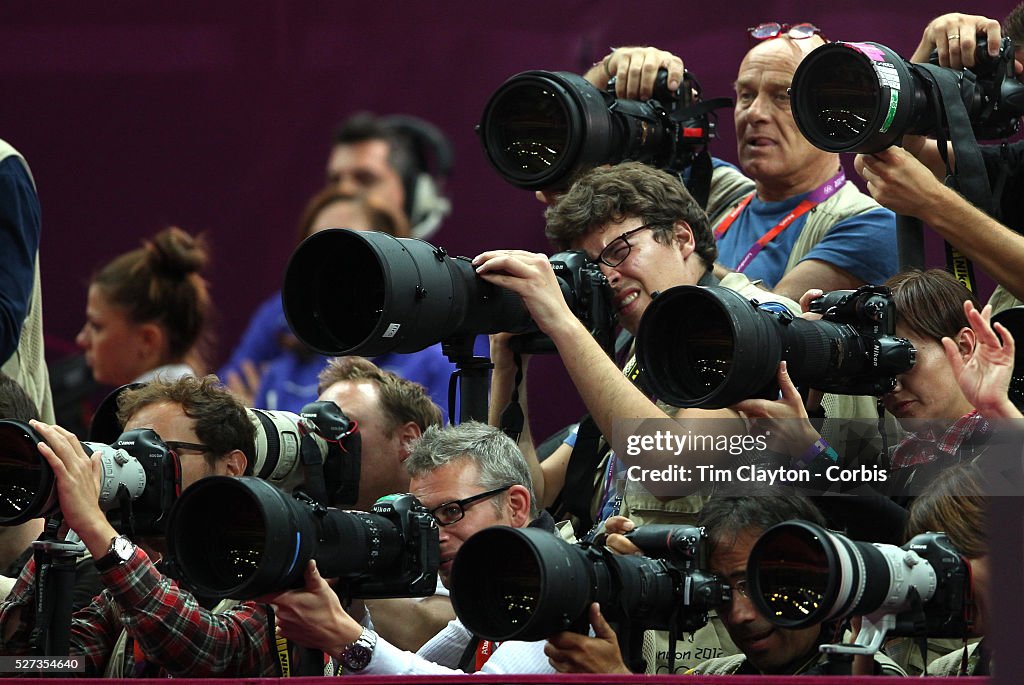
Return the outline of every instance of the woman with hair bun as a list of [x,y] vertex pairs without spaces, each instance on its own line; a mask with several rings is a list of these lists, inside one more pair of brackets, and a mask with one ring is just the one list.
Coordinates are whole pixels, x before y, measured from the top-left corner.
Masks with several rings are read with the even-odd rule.
[[158,377],[168,380],[205,371],[200,348],[205,346],[211,306],[207,283],[199,273],[209,261],[207,243],[177,227],[168,227],[144,242],[143,246],[117,257],[100,269],[90,280],[85,323],[76,338],[97,381],[109,385],[148,381]]

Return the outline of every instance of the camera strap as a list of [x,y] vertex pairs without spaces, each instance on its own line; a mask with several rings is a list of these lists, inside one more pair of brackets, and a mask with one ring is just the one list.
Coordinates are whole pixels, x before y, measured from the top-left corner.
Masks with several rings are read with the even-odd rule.
[[326,482],[324,471],[324,463],[320,450],[312,434],[303,434],[300,440],[300,458],[303,466],[304,490],[313,500],[326,506],[328,502]]
[[[942,76],[948,70],[931,64],[916,64],[922,76],[928,79],[939,96],[935,113],[939,122],[936,139],[939,153],[947,168],[946,185],[960,193],[970,202],[987,214],[998,219],[999,214],[989,182],[987,172],[962,95],[965,84],[974,85],[974,75],[969,71],[964,71],[959,85]],[[945,249],[948,268],[959,281],[973,292],[977,290],[971,261],[946,241]],[[955,170],[948,159],[947,139],[952,146],[955,158]]]
[[513,352],[513,357],[516,369],[511,396],[508,404],[502,412],[500,419],[500,430],[518,444],[520,437],[525,426],[525,418],[519,398],[520,388],[524,377],[523,370],[522,357],[519,352]]
[[573,526],[579,538],[593,527],[594,521],[591,511],[591,505],[595,490],[595,474],[599,473],[598,467],[608,449],[607,443],[602,450],[602,436],[593,418],[588,414],[580,421],[574,446],[567,465],[564,484],[555,503],[551,508],[556,514],[556,518],[561,518],[563,514],[570,514],[576,517],[578,524]]
[[[691,144],[693,140],[705,143],[693,158],[689,166],[690,171],[688,181],[685,185],[702,209],[706,210],[711,190],[711,183],[713,170],[711,157],[707,149],[707,142],[716,136],[715,125],[708,116],[718,109],[732,106],[733,102],[728,98],[716,98],[698,102],[689,106],[677,109],[670,114],[669,118],[678,124],[684,141]],[[674,154],[673,159],[680,158],[679,154]]]
[[466,673],[475,673],[479,671],[496,650],[502,643],[499,641],[486,640],[473,634],[462,655],[459,661],[458,668]]

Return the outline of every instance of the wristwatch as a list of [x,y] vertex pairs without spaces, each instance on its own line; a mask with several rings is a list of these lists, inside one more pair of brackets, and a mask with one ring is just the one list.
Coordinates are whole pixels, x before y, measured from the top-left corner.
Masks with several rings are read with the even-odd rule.
[[368,666],[372,658],[377,639],[376,633],[367,629],[363,628],[357,640],[346,647],[338,657],[340,662],[347,670],[360,672]]
[[118,535],[112,539],[106,555],[101,558],[96,560],[95,565],[98,571],[105,572],[110,570],[128,561],[132,556],[135,550],[135,544],[127,537],[123,535]]

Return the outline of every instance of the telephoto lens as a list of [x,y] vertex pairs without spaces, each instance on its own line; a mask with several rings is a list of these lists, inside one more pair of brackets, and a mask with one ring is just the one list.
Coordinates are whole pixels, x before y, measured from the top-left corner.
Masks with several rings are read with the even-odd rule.
[[14,420],[1,420],[0,425],[0,526],[14,526],[35,518],[48,515],[56,510],[57,504],[53,471],[38,450],[38,444],[43,441],[42,436],[26,423]]
[[859,542],[806,521],[795,520],[778,524],[766,530],[753,546],[748,559],[747,573],[751,599],[767,620],[783,628],[798,629],[850,616],[862,616],[873,625],[880,624],[892,635],[926,635],[930,637],[961,637],[967,629],[968,611],[966,600],[970,593],[968,565],[942,532],[917,535],[902,547],[887,544]]
[[958,70],[911,63],[886,46],[872,42],[835,42],[821,46],[807,55],[795,71],[790,91],[793,116],[801,132],[815,146],[828,152],[853,152],[870,154],[900,143],[905,134],[927,135],[939,131],[946,111],[955,108],[966,115],[976,136],[982,139],[1006,138],[1020,129],[1019,117],[1024,111],[1024,86],[1016,81],[1013,70],[1013,45],[1004,39],[999,57],[993,59],[988,53],[984,34],[980,33],[974,66],[971,70]]
[[[678,567],[670,561],[640,556],[617,555],[602,547],[572,545],[544,530],[495,526],[477,533],[463,543],[452,566],[451,599],[457,615],[470,631],[488,640],[542,640],[554,632],[569,630],[587,633],[589,605],[599,601],[604,618],[614,623],[628,622],[646,629],[693,631],[706,623],[708,611],[728,601],[730,589],[717,575],[696,568]],[[682,559],[692,559],[681,540],[667,540],[677,546],[663,553]]]
[[171,513],[167,537],[169,554],[197,594],[203,597],[245,599],[301,586],[307,563],[314,558],[323,578],[338,578],[351,598],[430,596],[435,590],[439,551],[437,524],[415,498],[407,494],[379,501],[370,512],[344,511],[321,506],[298,493],[293,497],[257,477],[212,476],[199,480],[183,492]]
[[585,169],[631,160],[678,172],[687,168],[715,134],[709,111],[729,104],[728,100],[717,100],[712,103],[693,103],[699,86],[689,73],[685,74],[680,88],[673,92],[667,87],[668,73],[663,68],[657,76],[652,99],[645,101],[616,99],[613,93],[600,90],[580,76],[569,72],[527,71],[511,77],[496,90],[485,107],[478,130],[488,161],[505,180],[519,188],[534,190],[567,188],[575,176]]
[[780,360],[786,360],[792,381],[827,392],[854,395],[884,394],[895,385],[895,376],[913,367],[917,353],[907,340],[894,337],[894,307],[889,294],[874,286],[827,294],[820,299],[834,303],[817,322],[794,316],[781,303],[751,300],[730,289],[716,286],[675,286],[656,296],[642,317],[637,336],[637,358],[646,381],[658,398],[676,407],[723,408],[752,397],[777,397],[774,380]]
[[[101,464],[98,503],[114,526],[134,535],[157,534],[163,531],[166,518],[180,487],[180,465],[177,457],[152,429],[136,429],[122,434],[113,445],[94,442],[81,442],[84,451]],[[50,516],[60,510],[53,469],[39,451],[38,444],[44,441],[41,435],[27,423],[14,420],[0,420],[0,526],[14,526],[34,518]]]

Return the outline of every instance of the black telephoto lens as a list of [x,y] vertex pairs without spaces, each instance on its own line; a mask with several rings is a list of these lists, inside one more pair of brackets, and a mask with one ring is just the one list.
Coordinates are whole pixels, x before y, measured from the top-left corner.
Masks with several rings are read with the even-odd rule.
[[35,518],[49,515],[56,510],[57,502],[52,469],[39,451],[38,444],[43,441],[41,435],[26,423],[14,420],[0,420],[0,526],[14,526]]
[[[717,286],[676,286],[657,295],[644,313],[637,334],[637,359],[645,380],[658,398],[676,407],[723,408],[752,397],[769,397],[778,392],[773,383],[780,360],[786,360],[792,381],[825,391],[849,394],[881,394],[892,388],[895,375],[912,367],[916,355],[911,343],[884,333],[865,332],[848,323],[827,320],[811,321],[792,315],[782,304],[774,302],[759,304],[730,289]],[[866,321],[864,329],[877,328],[877,321]]]
[[520,188],[536,190],[566,185],[579,170],[600,164],[610,155],[616,142],[608,106],[612,99],[578,75],[566,72],[528,71],[511,77],[492,96],[485,107],[479,130],[488,160],[507,181]]
[[519,333],[536,330],[520,298],[511,291],[490,284],[478,278],[469,259],[449,257],[444,250],[421,240],[397,238],[384,233],[331,228],[310,236],[294,251],[287,268],[282,291],[282,303],[290,328],[301,341],[321,354],[375,356],[389,352],[412,353],[453,336],[502,332]]
[[628,621],[645,628],[665,630],[683,625],[703,625],[708,610],[728,598],[728,590],[717,576],[677,569],[664,560],[638,556],[619,556],[603,548],[572,545],[544,530],[499,526],[486,529],[465,540],[452,566],[452,604],[460,620],[475,634],[490,640],[542,640],[554,632],[569,630],[587,633],[589,605],[598,601],[605,618],[612,623]]
[[[436,554],[415,555],[397,523],[374,513],[346,511],[323,507],[304,499],[286,494],[258,477],[211,476],[198,481],[184,491],[171,512],[167,535],[170,554],[198,595],[213,598],[250,599],[264,594],[301,586],[307,563],[313,558],[322,577],[342,579],[357,597],[394,596],[415,596],[433,593],[436,581]],[[399,578],[408,566],[422,563],[422,573],[413,573],[409,582],[397,581],[394,594],[359,593],[359,587],[370,587],[382,579]],[[437,550],[436,527],[431,523],[432,540],[421,540]],[[429,592],[418,591],[427,585]]]

